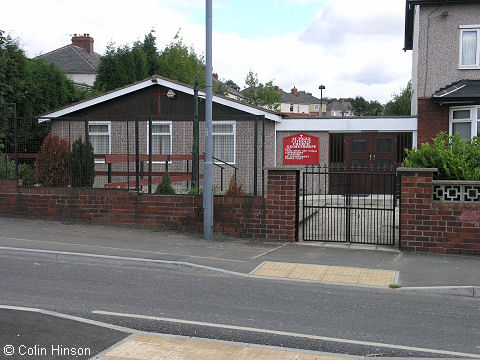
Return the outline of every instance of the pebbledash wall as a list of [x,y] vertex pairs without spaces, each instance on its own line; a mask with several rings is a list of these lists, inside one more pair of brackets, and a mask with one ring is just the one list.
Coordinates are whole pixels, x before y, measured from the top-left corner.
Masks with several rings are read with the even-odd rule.
[[[90,223],[135,225],[163,229],[170,229],[184,232],[199,233],[203,232],[203,219],[202,196],[176,195],[160,195],[138,194],[134,191],[110,189],[17,187],[15,179],[0,179],[0,216],[30,218],[50,220],[70,220]],[[214,196],[214,232],[230,236],[263,239],[274,241],[295,241],[297,208],[296,203],[299,171],[290,169],[273,168],[268,170],[268,190],[265,198],[257,197],[240,197]]]
[[480,182],[452,181],[443,181],[433,180],[433,175],[436,169],[399,168],[398,170],[401,175],[401,238],[400,245],[402,249],[408,250],[446,254],[469,254],[480,255]]

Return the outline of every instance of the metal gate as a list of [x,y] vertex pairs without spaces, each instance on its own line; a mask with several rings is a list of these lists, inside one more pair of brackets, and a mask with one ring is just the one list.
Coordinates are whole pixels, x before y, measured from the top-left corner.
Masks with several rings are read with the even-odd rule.
[[303,174],[303,185],[300,210],[302,214],[300,215],[303,239],[305,241],[344,242],[383,245],[394,245],[399,232],[398,226],[397,191],[397,178],[395,170],[387,169],[333,169],[325,167],[307,167]]

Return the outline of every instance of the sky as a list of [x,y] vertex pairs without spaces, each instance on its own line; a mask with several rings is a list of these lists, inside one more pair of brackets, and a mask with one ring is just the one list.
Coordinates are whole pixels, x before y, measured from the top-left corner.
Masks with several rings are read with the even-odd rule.
[[[271,80],[287,93],[294,87],[320,97],[319,85],[325,85],[323,96],[336,98],[362,96],[368,100],[377,100],[384,103],[406,86],[411,77],[411,52],[403,52],[405,0],[371,0],[366,2],[355,0],[213,0],[213,72],[218,74],[220,79],[231,79],[243,89],[247,73],[252,70],[263,84]],[[21,46],[30,58],[69,44],[73,34],[89,33],[94,39],[95,51],[102,55],[110,41],[119,46],[141,40],[153,29],[157,38],[157,45],[160,50],[171,42],[178,30],[186,45],[191,45],[198,54],[205,54],[205,0],[142,0],[135,2],[124,0],[42,0],[4,1],[0,15],[0,28],[19,40]]]

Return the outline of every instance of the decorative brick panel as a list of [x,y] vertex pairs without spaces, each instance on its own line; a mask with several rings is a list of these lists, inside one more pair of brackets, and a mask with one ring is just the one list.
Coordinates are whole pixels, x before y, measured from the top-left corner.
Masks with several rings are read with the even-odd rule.
[[434,186],[433,175],[435,169],[397,169],[402,176],[401,183],[401,248],[407,250],[445,254],[469,254],[480,255],[480,202],[443,202],[434,200],[433,190]]
[[[132,191],[112,189],[40,188],[42,187],[17,187],[14,179],[0,179],[0,217],[19,217],[52,220],[70,220],[89,223],[124,224],[194,233],[201,233],[203,229],[203,203],[202,196],[177,195],[160,195],[138,194]],[[244,237],[282,241],[295,241],[296,223],[296,204],[297,170],[269,170],[268,175],[268,190],[266,198],[253,197],[214,196],[214,231],[233,237]]]

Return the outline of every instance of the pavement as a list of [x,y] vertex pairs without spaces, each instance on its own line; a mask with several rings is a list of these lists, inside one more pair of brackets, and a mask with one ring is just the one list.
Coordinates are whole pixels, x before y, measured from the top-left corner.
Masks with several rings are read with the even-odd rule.
[[27,358],[46,359],[155,360],[219,360],[230,359],[253,360],[338,360],[367,359],[363,356],[340,355],[320,352],[233,342],[145,332],[102,322],[40,309],[15,307],[0,305],[0,322],[2,330],[0,334],[0,359],[18,360]]
[[179,270],[220,272],[236,276],[269,278],[276,281],[307,281],[321,284],[383,288],[389,291],[418,291],[475,297],[480,297],[480,257],[455,255],[421,254],[401,251],[393,247],[364,245],[342,245],[316,242],[274,243],[216,236],[210,241],[203,240],[200,235],[116,226],[89,225],[64,222],[0,218],[0,255],[30,255],[54,258],[60,260],[69,260],[167,268]]

